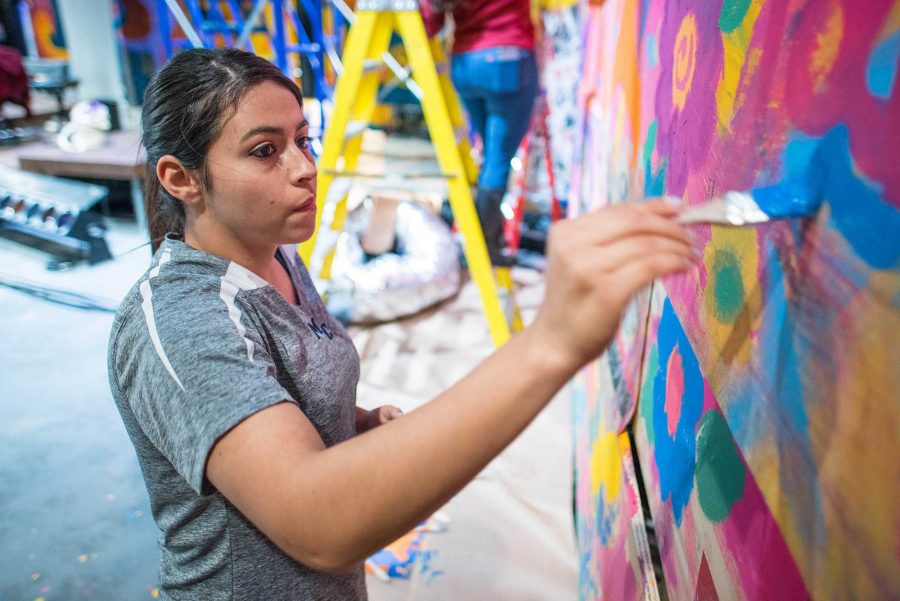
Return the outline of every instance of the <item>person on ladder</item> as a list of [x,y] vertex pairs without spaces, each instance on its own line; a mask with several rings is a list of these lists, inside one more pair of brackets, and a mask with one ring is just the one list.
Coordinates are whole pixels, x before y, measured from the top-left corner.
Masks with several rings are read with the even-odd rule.
[[483,141],[483,157],[475,202],[491,261],[495,266],[511,266],[515,261],[514,255],[506,251],[500,205],[506,190],[511,160],[528,128],[539,84],[535,52],[535,30],[531,20],[529,0],[421,0],[420,7],[427,34],[430,38],[442,29],[447,13],[452,14],[454,25],[454,41],[452,51],[451,78],[465,106],[472,125]]

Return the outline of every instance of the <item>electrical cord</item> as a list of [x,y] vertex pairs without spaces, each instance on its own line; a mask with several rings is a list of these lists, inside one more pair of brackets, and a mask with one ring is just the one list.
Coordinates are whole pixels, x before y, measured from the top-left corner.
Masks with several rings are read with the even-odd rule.
[[117,309],[117,303],[109,299],[84,294],[68,290],[46,286],[0,273],[0,286],[6,287],[42,300],[69,307],[84,310],[111,313],[115,313]]

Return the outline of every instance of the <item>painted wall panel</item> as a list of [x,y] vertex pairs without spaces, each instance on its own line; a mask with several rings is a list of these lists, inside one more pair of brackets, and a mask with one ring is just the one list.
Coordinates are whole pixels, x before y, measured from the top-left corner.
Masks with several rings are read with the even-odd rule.
[[[620,416],[619,431],[633,413],[639,461],[647,487],[671,598],[894,599],[900,595],[900,516],[894,507],[900,473],[898,391],[900,379],[900,191],[900,96],[896,85],[900,47],[900,2],[893,0],[715,0],[610,0],[589,10],[585,48],[581,161],[575,165],[570,206],[574,212],[632,197],[669,194],[693,205],[725,192],[776,184],[800,186],[823,201],[816,215],[749,228],[691,227],[700,259],[695,269],[657,285],[649,309],[646,296],[635,303],[636,327],[624,330],[599,368],[621,376],[606,390],[585,377],[579,382],[585,410],[576,422],[576,489],[590,473],[580,455],[609,433],[611,426],[598,427],[591,414]],[[602,567],[608,546],[598,534],[580,527],[579,543]],[[583,522],[597,517],[597,501],[591,496],[575,498]],[[585,598],[607,598],[596,580],[581,587]]]

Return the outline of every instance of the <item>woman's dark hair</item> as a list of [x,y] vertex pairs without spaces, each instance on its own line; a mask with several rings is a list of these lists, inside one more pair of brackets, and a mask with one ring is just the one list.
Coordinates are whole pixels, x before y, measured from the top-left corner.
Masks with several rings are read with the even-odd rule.
[[270,81],[283,86],[292,92],[302,107],[302,97],[299,88],[272,63],[256,55],[237,49],[191,49],[176,55],[152,78],[145,92],[141,121],[143,146],[146,153],[146,173],[144,191],[150,239],[154,253],[167,233],[184,236],[185,214],[183,203],[169,194],[161,185],[156,174],[156,164],[163,155],[173,155],[187,168],[197,172],[205,189],[212,189],[205,160],[210,146],[220,135],[223,125],[234,113],[248,91],[259,83]]

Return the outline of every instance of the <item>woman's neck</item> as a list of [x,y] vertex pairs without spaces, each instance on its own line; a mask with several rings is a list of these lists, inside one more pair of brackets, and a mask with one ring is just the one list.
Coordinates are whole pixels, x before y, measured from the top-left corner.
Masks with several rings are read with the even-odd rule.
[[196,249],[225,258],[247,269],[274,285],[275,270],[281,268],[274,256],[278,246],[273,243],[254,245],[227,235],[222,235],[216,232],[201,232],[191,228],[186,228],[184,239],[185,243]]

